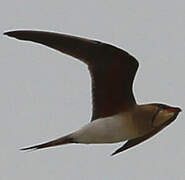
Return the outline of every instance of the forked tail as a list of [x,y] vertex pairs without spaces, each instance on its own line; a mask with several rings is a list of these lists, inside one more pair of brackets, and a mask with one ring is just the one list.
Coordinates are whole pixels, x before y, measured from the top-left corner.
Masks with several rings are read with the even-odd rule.
[[19,149],[22,150],[35,150],[49,147],[61,145],[66,144],[73,143],[73,138],[69,137],[71,136],[69,135],[62,137],[55,140],[51,141],[41,144],[25,148]]

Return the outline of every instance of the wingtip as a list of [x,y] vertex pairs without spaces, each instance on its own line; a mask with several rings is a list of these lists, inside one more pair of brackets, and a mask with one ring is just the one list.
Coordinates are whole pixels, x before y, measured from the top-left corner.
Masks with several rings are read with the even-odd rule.
[[8,31],[3,33],[3,35],[8,35],[6,36],[13,37],[19,39],[24,39],[25,37],[24,36],[26,31],[20,30],[16,30],[14,31]]
[[31,150],[31,148],[21,148],[18,150],[23,151]]
[[110,154],[110,156],[112,157],[116,154],[114,153]]
[[18,150],[22,151],[29,151],[27,150],[33,151],[38,149],[37,146],[32,146],[31,147],[21,148]]
[[111,157],[116,155],[118,152],[116,151],[114,152],[110,155]]
[[15,36],[15,32],[17,31],[6,31],[8,32],[4,32],[3,35],[8,35],[6,36],[14,37]]
[[10,36],[8,34],[10,33],[8,32],[4,32],[3,35],[7,35]]
[[20,148],[22,149],[18,149],[22,152],[30,152],[38,150],[35,148],[31,149],[33,148]]

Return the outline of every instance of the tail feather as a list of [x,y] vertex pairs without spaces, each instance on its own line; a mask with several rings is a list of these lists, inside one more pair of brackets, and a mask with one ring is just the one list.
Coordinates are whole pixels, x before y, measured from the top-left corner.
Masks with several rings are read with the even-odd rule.
[[63,137],[62,137],[58,139],[51,141],[41,144],[29,147],[19,149],[22,150],[36,150],[50,147],[55,146],[66,144],[71,143],[73,143],[73,139],[68,135]]

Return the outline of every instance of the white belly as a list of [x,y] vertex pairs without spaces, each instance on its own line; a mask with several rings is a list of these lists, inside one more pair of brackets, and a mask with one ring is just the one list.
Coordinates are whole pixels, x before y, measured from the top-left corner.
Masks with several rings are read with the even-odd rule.
[[131,118],[128,114],[125,114],[125,116],[116,115],[114,116],[98,119],[86,125],[77,131],[72,134],[72,136],[76,142],[83,143],[88,143],[86,144],[93,143],[111,143],[123,141],[130,139],[131,139],[137,136],[136,132],[134,130],[133,122]]

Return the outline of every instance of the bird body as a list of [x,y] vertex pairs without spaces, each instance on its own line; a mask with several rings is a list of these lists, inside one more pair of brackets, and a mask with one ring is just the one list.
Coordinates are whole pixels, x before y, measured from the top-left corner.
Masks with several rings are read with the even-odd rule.
[[[98,119],[87,124],[80,129],[70,135],[70,137],[74,139],[73,141],[77,143],[93,144],[98,143],[114,143],[132,139],[135,138],[140,137],[146,134],[154,128],[152,121],[152,117],[156,114],[154,110],[158,111],[155,105],[136,105],[134,108],[129,110],[130,111],[120,113],[113,116]],[[173,114],[171,114],[172,118]]]
[[104,118],[101,118],[91,122],[87,124],[77,131],[73,133],[72,133],[71,137],[73,137],[75,142],[82,143],[90,144],[97,143],[112,143],[124,141],[137,136],[137,132],[135,131],[134,130],[134,125],[129,113],[125,113],[122,115],[116,115]]
[[115,151],[112,155],[116,154],[140,143],[151,137],[175,120],[181,109],[177,107],[173,107],[168,105],[157,103],[138,105],[136,102],[132,89],[134,78],[139,65],[138,61],[132,56],[125,51],[121,49],[111,45],[97,41],[68,35],[39,31],[10,31],[3,34],[22,40],[37,42],[79,59],[87,65],[90,72],[92,83],[93,114],[90,122],[78,130],[70,134],[49,142],[21,149],[23,150],[38,149],[65,144],[74,143],[96,144],[103,143],[114,143],[123,141],[127,141],[122,147]]

